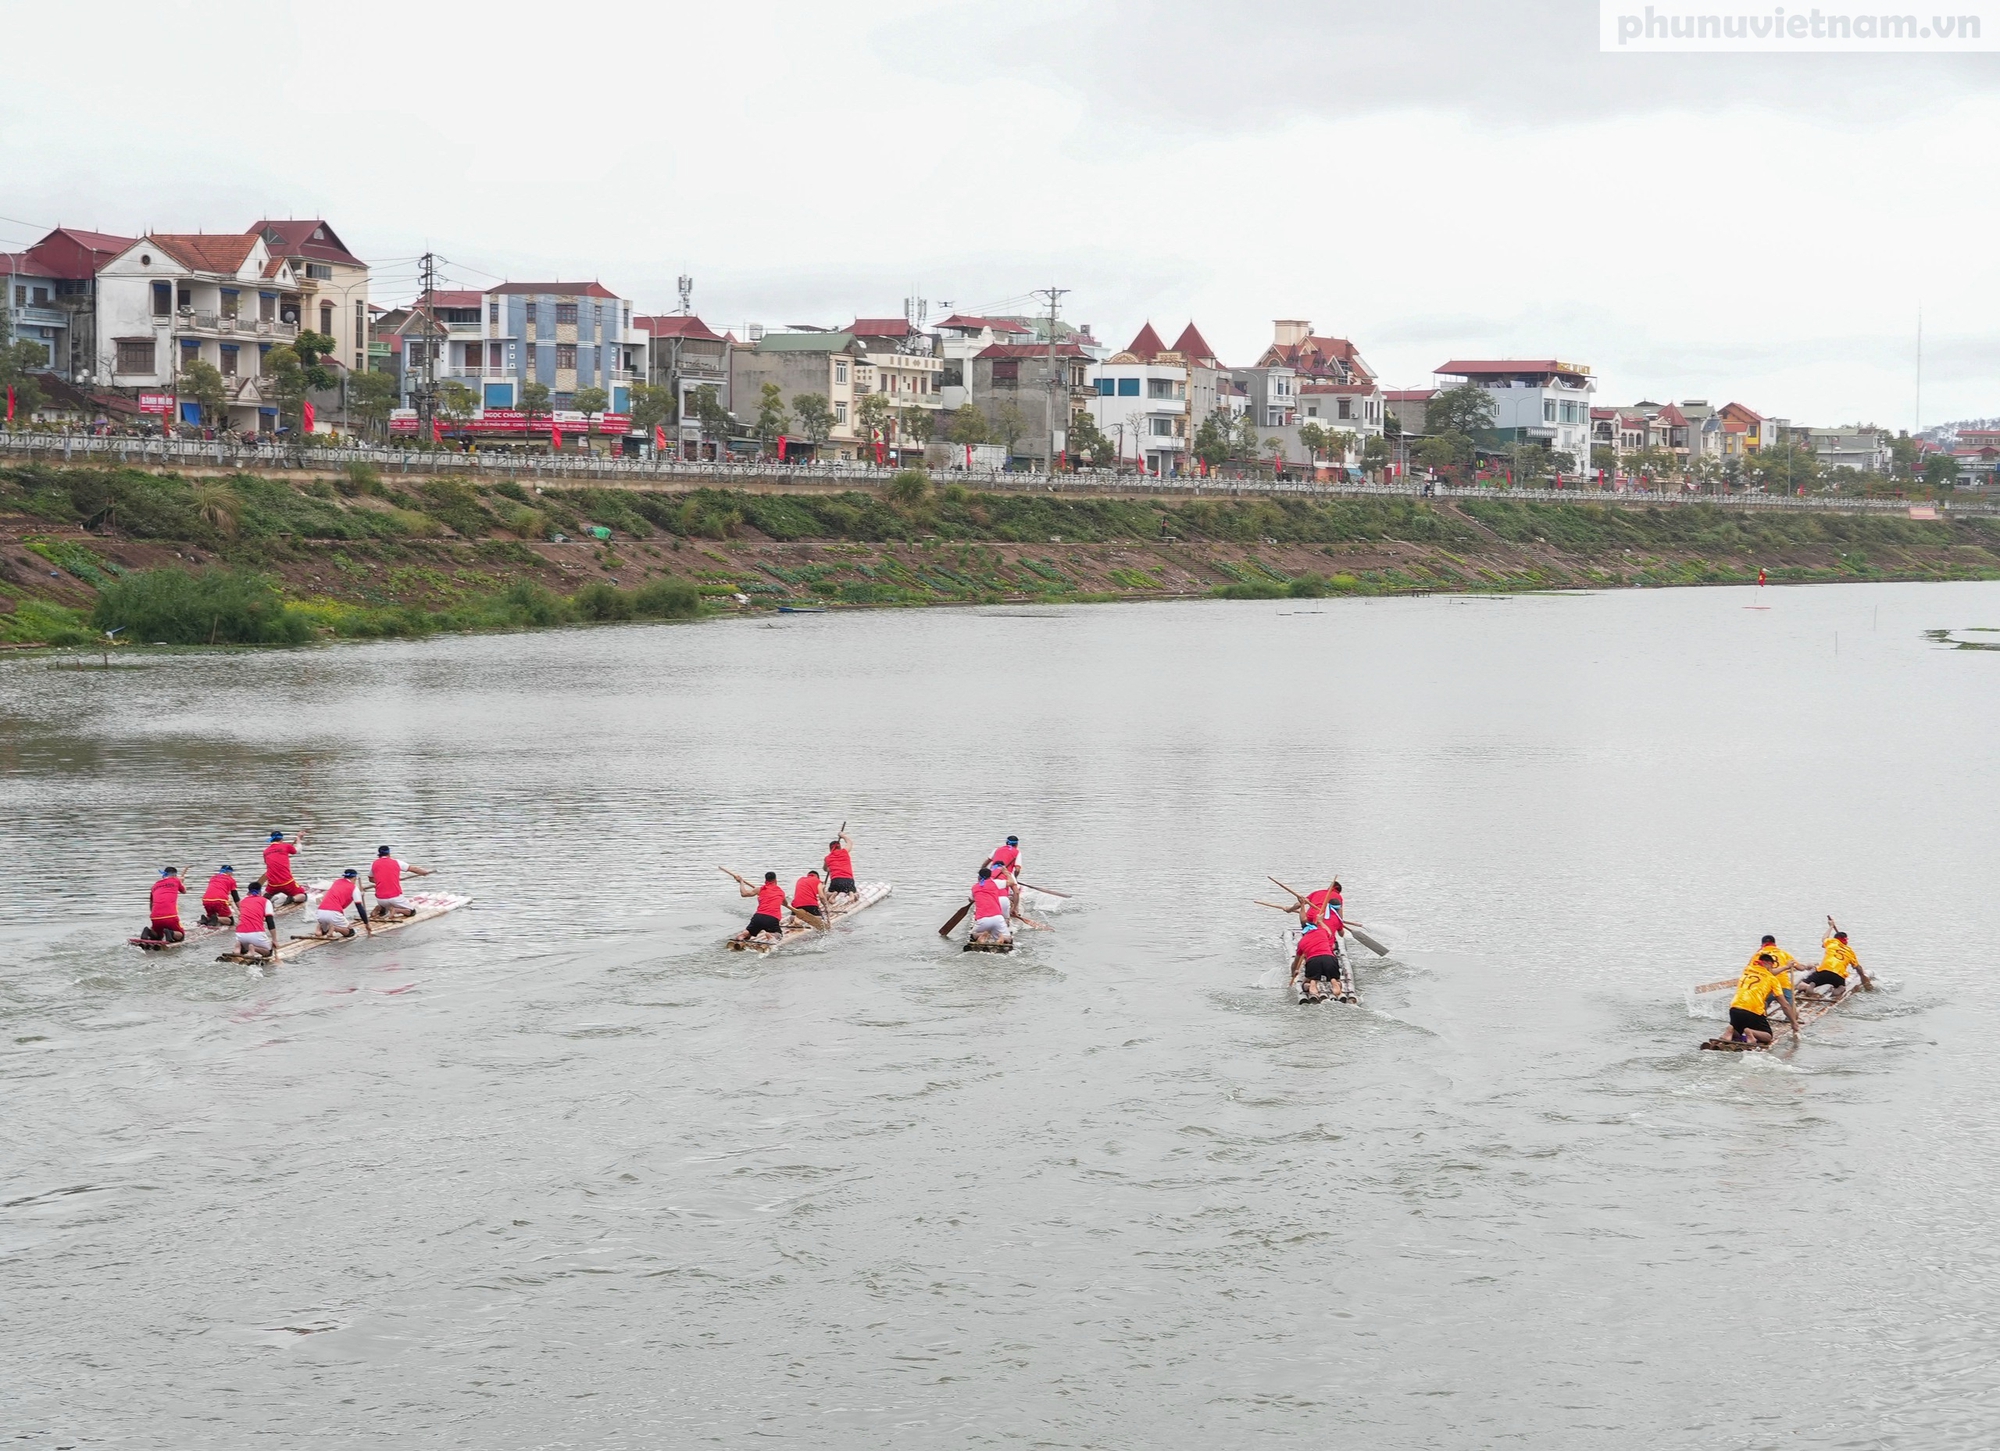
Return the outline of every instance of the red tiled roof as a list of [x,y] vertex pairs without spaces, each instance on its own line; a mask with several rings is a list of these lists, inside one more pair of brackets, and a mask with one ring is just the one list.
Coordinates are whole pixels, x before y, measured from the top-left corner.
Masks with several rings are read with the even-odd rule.
[[1148,321],[1124,351],[1132,354],[1142,361],[1150,361],[1160,353],[1167,350],[1164,344]]
[[257,233],[229,234],[168,234],[148,233],[148,239],[187,269],[198,271],[234,274],[241,268],[259,240]]
[[1426,402],[1437,395],[1440,390],[1434,389],[1421,389],[1417,390],[1397,390],[1389,391],[1384,394],[1385,400],[1391,402]]
[[1344,383],[1314,383],[1302,384],[1297,391],[1302,395],[1310,394],[1321,395],[1333,394],[1340,395],[1358,395],[1372,393],[1376,386],[1371,382],[1346,382]]
[[1192,361],[1215,361],[1216,354],[1191,320],[1174,344],[1173,349]]
[[[988,345],[974,359],[1045,358],[1049,356],[1048,344],[1010,344],[997,343]],[[1055,355],[1061,357],[1087,357],[1080,345],[1070,342],[1058,342],[1055,346]]]
[[633,317],[633,328],[645,331],[655,338],[676,337],[707,341],[726,341],[716,334],[698,317],[682,315],[651,315]]
[[856,318],[845,331],[859,337],[904,337],[917,334],[919,330],[905,318]]
[[1663,406],[1660,410],[1658,416],[1661,422],[1673,426],[1686,426],[1690,422],[1680,411],[1677,406],[1670,403]]
[[1599,408],[1593,407],[1588,411],[1592,420],[1606,420],[1615,418],[1619,416],[1618,410],[1614,408]]
[[1732,402],[1723,406],[1720,411],[1738,418],[1746,422],[1761,423],[1765,421],[1764,417],[1744,405]]
[[136,239],[72,228],[57,227],[23,253],[17,254],[21,270],[60,280],[84,280],[90,278],[107,263],[131,245]]
[[418,297],[416,306],[428,305],[437,308],[476,308],[483,305],[485,294],[477,291],[461,290],[452,291],[443,290]]
[[[278,220],[266,219],[254,223],[252,230],[263,233],[273,251],[288,256],[302,256],[325,262],[332,262],[355,266],[367,265],[351,253],[330,226],[322,219],[300,219]],[[324,234],[315,239],[315,231]]]
[[1006,319],[995,319],[955,314],[940,323],[938,327],[974,331],[989,329],[997,333],[1028,333],[1029,328]]
[[488,289],[489,293],[522,295],[583,296],[614,299],[618,296],[596,281],[586,283],[566,282],[507,282]]

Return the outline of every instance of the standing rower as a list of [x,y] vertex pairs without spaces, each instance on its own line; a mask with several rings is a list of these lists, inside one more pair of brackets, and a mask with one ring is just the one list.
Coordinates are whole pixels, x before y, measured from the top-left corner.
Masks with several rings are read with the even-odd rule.
[[402,879],[405,874],[418,877],[430,875],[430,870],[392,857],[390,846],[382,845],[368,872],[377,899],[374,914],[377,918],[406,917],[413,916],[418,908],[403,895]]
[[283,832],[273,830],[263,853],[265,868],[265,894],[275,905],[281,897],[289,901],[304,901],[307,895],[306,889],[295,880],[292,859],[297,853],[303,842],[285,839]]
[[[346,914],[348,908],[355,905],[359,874],[356,869],[347,869],[327,889],[316,906],[316,935],[323,937],[330,936],[353,937],[355,929],[347,923]],[[357,909],[365,914],[365,904]]]
[[[1807,976],[1803,985],[1804,989],[1830,988],[1835,1002],[1845,997],[1850,990],[1846,974],[1851,968],[1860,978],[1864,989],[1873,991],[1873,983],[1862,967],[1848,940],[1848,936],[1828,917],[1829,936],[1823,939],[1823,958],[1817,969]],[[1816,997],[1817,993],[1803,994]]]
[[858,894],[851,854],[852,843],[850,837],[843,831],[837,838],[829,842],[829,848],[823,862],[829,898],[857,898]]
[[150,887],[150,925],[141,935],[144,940],[172,943],[182,942],[185,936],[179,916],[178,897],[188,889],[176,866],[163,867],[158,878]]
[[1770,943],[1746,965],[1729,1009],[1730,1030],[1723,1041],[1741,1041],[1755,1047],[1769,1047],[1776,1037],[1768,1016],[1769,1003],[1774,998],[1780,1002],[1794,1038],[1798,1038],[1799,1022],[1793,1003],[1789,981],[1779,960],[1783,953]]
[[200,921],[203,926],[226,926],[234,919],[234,904],[241,899],[231,865],[225,864],[210,879],[202,894],[203,912]]
[[1006,942],[1011,940],[1008,899],[989,866],[982,866],[970,893],[972,906],[973,923],[971,936],[973,941]]
[[273,956],[274,939],[268,901],[263,894],[261,882],[253,881],[246,896],[241,899],[235,937],[237,955],[267,957]]
[[763,934],[781,938],[783,934],[782,913],[787,905],[784,892],[778,884],[776,871],[766,871],[762,886],[754,888],[739,877],[739,896],[757,898],[756,909],[746,928],[732,940],[745,941],[756,935]]

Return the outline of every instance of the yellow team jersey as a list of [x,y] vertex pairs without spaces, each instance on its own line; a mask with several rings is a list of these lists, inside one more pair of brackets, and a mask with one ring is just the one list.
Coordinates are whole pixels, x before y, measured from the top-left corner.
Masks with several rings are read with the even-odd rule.
[[1823,941],[1824,956],[1817,970],[1833,973],[1844,979],[1858,960],[1850,945],[1830,936]]
[[1759,948],[1752,956],[1749,966],[1758,967],[1756,958],[1768,954],[1776,959],[1776,971],[1780,973],[1788,972],[1796,967],[1796,960],[1783,949],[1774,945]]
[[1787,979],[1754,960],[1744,970],[1730,1007],[1760,1014],[1767,1012],[1771,998],[1781,995],[1788,987]]

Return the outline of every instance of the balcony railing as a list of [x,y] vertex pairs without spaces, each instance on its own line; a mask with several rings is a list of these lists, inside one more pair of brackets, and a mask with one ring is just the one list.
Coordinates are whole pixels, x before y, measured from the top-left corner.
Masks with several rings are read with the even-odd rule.
[[480,366],[465,365],[461,364],[445,371],[442,375],[450,378],[464,380],[495,379],[512,379],[516,374],[504,364],[491,364]]
[[14,321],[18,325],[53,327],[67,327],[71,316],[60,309],[30,305],[13,308]]
[[180,333],[204,333],[235,336],[249,336],[289,340],[297,337],[300,328],[297,323],[260,319],[183,309],[175,315],[175,332]]
[[483,336],[486,324],[478,321],[447,321],[442,324],[447,333],[456,336]]

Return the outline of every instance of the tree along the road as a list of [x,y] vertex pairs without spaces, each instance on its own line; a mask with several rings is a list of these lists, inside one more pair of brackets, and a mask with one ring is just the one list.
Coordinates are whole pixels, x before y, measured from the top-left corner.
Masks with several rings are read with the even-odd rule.
[[808,440],[817,446],[830,436],[835,420],[832,408],[826,396],[816,392],[806,392],[794,395],[791,401],[802,431]]
[[1425,433],[1435,436],[1456,432],[1470,438],[1494,426],[1497,415],[1495,403],[1488,389],[1470,382],[1438,392],[1425,406]]
[[179,376],[177,391],[180,398],[196,403],[204,421],[211,427],[220,428],[226,424],[225,412],[228,401],[227,385],[218,368],[196,357],[185,364]]
[[952,442],[964,445],[976,445],[985,443],[989,436],[988,421],[984,413],[973,404],[967,403],[953,413],[950,436]]
[[591,386],[577,390],[573,395],[572,406],[587,415],[587,431],[590,436],[596,436],[601,414],[609,407],[609,395],[602,387]]
[[350,375],[347,384],[347,410],[350,417],[359,420],[365,432],[379,434],[397,405],[399,394],[398,383],[393,375],[373,370]]
[[[26,422],[41,404],[41,392],[32,374],[49,366],[48,348],[37,341],[13,338],[10,308],[0,305],[0,400],[10,401],[12,415],[17,426]],[[5,392],[12,389],[12,400],[5,400]]]
[[766,382],[761,386],[758,413],[755,425],[756,436],[767,445],[775,444],[780,437],[788,434],[791,426],[790,415],[784,404],[781,386],[773,382]]

